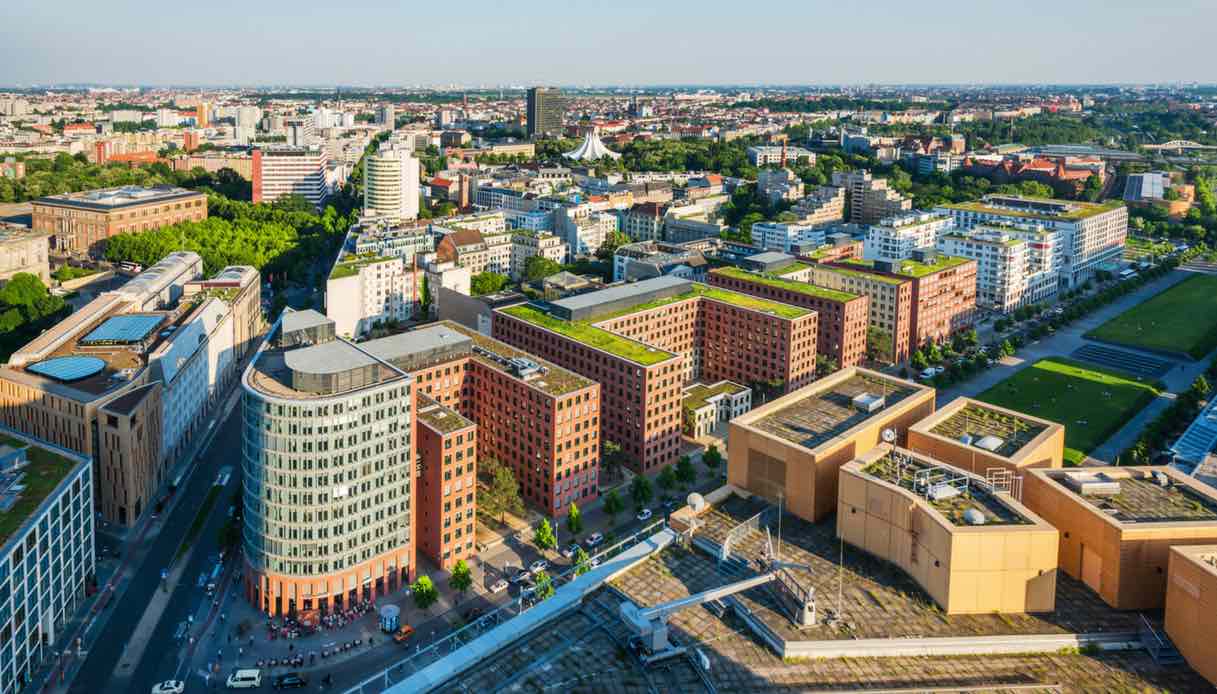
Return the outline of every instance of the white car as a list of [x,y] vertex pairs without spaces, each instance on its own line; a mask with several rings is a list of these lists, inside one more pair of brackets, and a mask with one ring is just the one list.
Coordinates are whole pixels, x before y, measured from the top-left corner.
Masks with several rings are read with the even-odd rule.
[[647,521],[651,519],[653,515],[652,511],[649,509],[643,509],[636,515],[636,519],[643,522]]
[[500,579],[494,583],[490,587],[490,592],[495,593],[501,592],[507,589],[509,585],[508,581],[504,579]]
[[527,580],[531,578],[531,573],[523,569],[521,569],[515,574],[511,580],[511,583],[520,583]]
[[561,553],[564,558],[568,559],[572,559],[575,555],[580,546],[577,542],[575,542],[562,549]]
[[529,566],[531,573],[535,574],[545,570],[549,567],[549,562],[544,559],[538,559]]
[[933,367],[928,367],[920,373],[920,377],[925,380],[932,379],[936,374],[936,373]]
[[604,542],[604,535],[599,532],[595,532],[586,539],[584,543],[587,548],[594,549]]
[[176,680],[168,680],[157,684],[151,690],[152,694],[182,694],[184,691],[184,682]]
[[595,568],[601,565],[601,559],[598,557],[594,557],[590,560],[589,564],[591,568]]

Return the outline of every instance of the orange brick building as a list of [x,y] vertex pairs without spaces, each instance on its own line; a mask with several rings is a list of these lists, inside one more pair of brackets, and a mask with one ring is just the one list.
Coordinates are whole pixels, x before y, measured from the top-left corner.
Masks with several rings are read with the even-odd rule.
[[709,284],[813,310],[817,313],[817,352],[834,360],[840,368],[859,365],[866,356],[869,301],[867,296],[820,287],[809,283],[778,276],[763,275],[733,268],[720,268],[711,271],[708,278]]
[[414,516],[418,550],[427,555],[443,569],[449,571],[458,560],[474,555],[476,496],[476,424],[457,413],[420,393],[417,397],[415,437],[419,471]]
[[109,237],[123,232],[137,233],[184,221],[199,221],[207,218],[206,194],[168,185],[149,188],[130,186],[48,196],[33,201],[32,223],[34,230],[51,234],[51,247],[59,252],[100,256]]
[[661,277],[542,304],[526,304],[495,310],[492,327],[494,337],[543,357],[603,384],[603,440],[618,443],[636,471],[648,473],[677,460],[680,448],[682,386],[698,377],[709,381],[730,380],[747,385],[765,383],[787,392],[814,380],[817,317],[813,311],[671,277]]

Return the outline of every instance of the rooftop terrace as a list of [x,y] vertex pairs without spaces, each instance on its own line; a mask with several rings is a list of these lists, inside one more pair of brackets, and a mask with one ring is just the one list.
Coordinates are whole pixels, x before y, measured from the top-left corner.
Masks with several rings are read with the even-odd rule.
[[1021,416],[1009,411],[993,408],[976,401],[970,401],[930,428],[931,433],[959,442],[977,446],[997,455],[1009,458],[1014,455],[1048,428],[1047,424]]
[[795,262],[792,270],[790,265],[783,267],[774,274],[767,274],[755,273],[731,267],[713,270],[712,273],[735,279],[754,282],[776,288],[807,295],[816,298],[843,303],[857,299],[859,295],[847,292],[821,287],[810,283],[784,279],[776,275],[792,273],[807,266]]
[[1115,468],[1097,472],[1089,471],[1051,472],[1048,477],[1061,485],[1099,511],[1119,523],[1148,523],[1205,522],[1217,524],[1217,497],[1200,491],[1207,487],[1194,488],[1165,473],[1168,483],[1164,485],[1154,478],[1153,469]]
[[0,433],[0,444],[18,448],[26,448],[26,454],[29,465],[19,471],[21,475],[18,483],[25,488],[16,492],[15,502],[6,510],[0,511],[0,544],[5,543],[32,515],[42,503],[69,473],[79,465],[84,464],[84,460],[69,456],[6,433]]
[[333,266],[329,279],[334,280],[356,275],[361,268],[383,262],[390,262],[396,259],[390,256],[384,256],[374,253],[347,254],[338,259]]
[[974,524],[981,526],[1031,524],[1030,520],[995,495],[983,480],[965,472],[901,450],[893,450],[862,469],[863,473],[897,486],[917,496],[956,526],[974,525],[966,520],[964,514],[971,508],[983,513],[984,522]]
[[870,418],[872,414],[856,409],[852,399],[863,394],[883,396],[885,409],[917,392],[918,387],[908,383],[856,372],[852,377],[835,383],[826,389],[810,393],[803,398],[767,414],[752,422],[753,427],[807,448],[813,448],[839,435]]

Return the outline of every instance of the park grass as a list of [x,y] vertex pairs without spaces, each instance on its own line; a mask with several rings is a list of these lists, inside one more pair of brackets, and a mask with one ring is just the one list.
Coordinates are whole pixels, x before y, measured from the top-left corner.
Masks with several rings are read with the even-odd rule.
[[1078,465],[1091,452],[1121,428],[1128,420],[1152,401],[1160,392],[1158,386],[1117,371],[1105,369],[1062,358],[1047,358],[1035,363],[979,395],[979,400],[1057,422],[1065,426],[1066,432],[1064,457],[1067,465]]
[[1186,354],[1194,359],[1200,359],[1217,347],[1217,275],[1195,275],[1128,310],[1087,334],[1086,337],[1106,342],[1155,351]]

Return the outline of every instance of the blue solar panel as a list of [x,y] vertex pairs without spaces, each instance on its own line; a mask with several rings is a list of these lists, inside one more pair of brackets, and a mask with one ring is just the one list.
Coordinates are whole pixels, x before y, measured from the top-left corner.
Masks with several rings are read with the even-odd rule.
[[81,356],[56,357],[32,365],[26,368],[32,372],[62,381],[72,381],[82,379],[93,375],[101,371],[105,366],[105,362],[100,358]]
[[80,344],[115,343],[131,343],[141,341],[157,328],[164,318],[157,315],[121,315],[112,317],[107,320],[80,340]]

